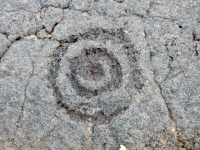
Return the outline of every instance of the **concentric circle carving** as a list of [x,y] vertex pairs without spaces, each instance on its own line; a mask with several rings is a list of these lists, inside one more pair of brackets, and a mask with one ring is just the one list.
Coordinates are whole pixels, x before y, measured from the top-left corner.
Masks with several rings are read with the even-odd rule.
[[92,29],[84,34],[70,37],[64,41],[54,54],[52,64],[50,71],[50,79],[54,89],[58,102],[61,107],[64,107],[71,116],[90,121],[94,121],[98,123],[104,123],[109,121],[118,114],[128,107],[133,99],[133,92],[131,92],[132,85],[130,83],[132,80],[135,65],[131,65],[137,63],[130,59],[130,51],[134,50],[132,44],[121,29],[117,30]]

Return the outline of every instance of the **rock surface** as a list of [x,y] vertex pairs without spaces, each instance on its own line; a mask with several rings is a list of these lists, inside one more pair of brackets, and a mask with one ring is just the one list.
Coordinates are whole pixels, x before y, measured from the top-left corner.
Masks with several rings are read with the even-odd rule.
[[171,1],[159,0],[85,0],[81,1],[75,0],[20,0],[16,1],[6,0],[0,0],[0,126],[0,150],[51,150],[55,149],[64,150],[118,150],[121,144],[129,150],[200,150],[200,16],[200,0],[175,0]]

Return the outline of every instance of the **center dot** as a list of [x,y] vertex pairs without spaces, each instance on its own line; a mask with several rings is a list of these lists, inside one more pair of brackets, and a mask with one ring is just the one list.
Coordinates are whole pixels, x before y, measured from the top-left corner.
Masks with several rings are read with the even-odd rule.
[[98,63],[90,62],[86,62],[88,63],[84,66],[83,71],[83,78],[87,80],[92,80],[97,81],[101,80],[104,76],[104,71],[102,65]]

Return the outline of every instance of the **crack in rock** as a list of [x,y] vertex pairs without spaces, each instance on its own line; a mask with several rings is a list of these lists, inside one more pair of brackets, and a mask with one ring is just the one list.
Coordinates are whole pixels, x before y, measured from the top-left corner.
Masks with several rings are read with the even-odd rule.
[[43,137],[39,140],[40,142],[43,141],[50,136],[50,135],[56,128],[60,126],[60,124],[62,124],[64,122],[62,122],[59,124],[54,126],[47,134],[47,135]]
[[[11,43],[8,47],[6,51],[5,50],[1,56],[0,54],[0,63],[1,63],[4,56],[9,50],[12,45],[15,41],[11,42]],[[9,38],[8,40],[10,41]]]
[[20,121],[21,121],[24,110],[24,108],[27,96],[27,89],[30,83],[30,80],[31,78],[34,74],[34,64],[32,61],[31,65],[32,63],[32,67],[30,68],[32,68],[30,74],[28,78],[27,83],[25,86],[24,93],[24,100],[21,107],[21,111],[20,115],[17,120],[16,124],[17,128],[13,138],[13,146],[14,144],[14,140],[16,136],[19,126],[21,126]]
[[155,77],[154,76],[154,80],[160,91],[160,93],[165,103],[166,107],[168,111],[168,115],[171,121],[173,121],[176,126],[176,123],[174,119],[170,109],[167,102],[165,97],[164,96],[162,92],[162,88],[160,84],[156,81]]
[[[159,84],[155,78],[155,75],[153,71],[154,78],[153,76],[153,78],[156,84],[159,89],[161,95],[163,99],[165,104],[168,111],[168,115],[171,121],[173,121],[175,125],[177,125],[173,117],[170,109],[167,103],[166,99],[163,94],[162,92],[162,88],[160,84]],[[145,39],[147,43],[147,47],[149,48],[148,39],[147,38],[148,36],[146,30],[144,30],[145,38]],[[151,62],[151,57],[150,60]]]

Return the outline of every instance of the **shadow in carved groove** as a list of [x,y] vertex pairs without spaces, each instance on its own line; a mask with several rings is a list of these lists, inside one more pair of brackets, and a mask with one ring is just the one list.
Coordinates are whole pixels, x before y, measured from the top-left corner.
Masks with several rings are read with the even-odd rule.
[[[71,73],[69,76],[72,85],[78,95],[82,97],[90,98],[97,95],[101,94],[106,91],[112,91],[118,88],[120,85],[122,78],[122,76],[121,67],[118,61],[114,56],[114,55],[110,53],[109,55],[106,50],[107,49],[93,48],[91,49],[85,49],[80,56],[70,60],[70,67]],[[103,69],[101,64],[97,62],[103,62],[101,61],[106,61],[106,63],[109,67],[109,73],[111,76],[111,81],[109,81],[103,86],[95,88],[92,89],[80,84],[78,78],[77,80],[77,75],[83,76],[85,80],[92,80],[96,82],[98,82],[98,80],[103,80],[108,76]]]

